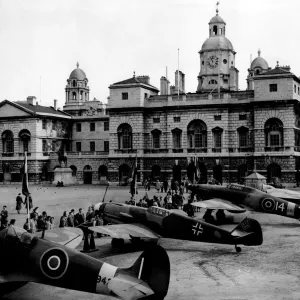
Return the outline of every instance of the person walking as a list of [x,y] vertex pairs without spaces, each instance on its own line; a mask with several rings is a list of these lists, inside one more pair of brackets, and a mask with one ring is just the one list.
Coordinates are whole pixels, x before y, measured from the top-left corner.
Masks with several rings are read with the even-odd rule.
[[159,193],[160,192],[161,184],[159,180],[157,180],[156,183],[155,188],[156,186],[157,193]]
[[20,192],[16,198],[16,209],[18,213],[19,214],[20,214],[20,210],[22,209],[23,200]]

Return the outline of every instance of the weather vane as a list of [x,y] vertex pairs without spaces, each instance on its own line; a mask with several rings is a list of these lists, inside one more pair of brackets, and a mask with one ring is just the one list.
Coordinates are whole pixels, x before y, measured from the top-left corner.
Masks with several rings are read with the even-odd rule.
[[218,7],[220,3],[219,0],[216,4],[216,14],[218,15],[219,10]]

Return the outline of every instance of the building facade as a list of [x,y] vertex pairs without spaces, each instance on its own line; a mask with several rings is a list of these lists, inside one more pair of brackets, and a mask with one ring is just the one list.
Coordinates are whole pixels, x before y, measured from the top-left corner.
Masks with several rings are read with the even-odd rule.
[[293,185],[299,181],[300,129],[300,79],[291,72],[290,66],[276,66],[272,69],[261,55],[261,50],[248,68],[247,90],[240,91],[238,84],[238,70],[235,64],[236,53],[231,42],[226,38],[226,24],[218,13],[209,22],[209,35],[200,49],[200,70],[194,92],[185,92],[185,74],[179,70],[175,71],[174,85],[170,85],[170,80],[162,75],[159,89],[151,85],[149,76],[137,76],[109,85],[108,106],[96,99],[90,101],[88,80],[84,71],[77,66],[71,73],[67,80],[65,105],[62,111],[33,104],[30,96],[27,103],[4,101],[0,104],[1,163],[0,172],[0,181],[10,182],[20,180],[20,171],[24,151],[31,153],[29,157],[29,180],[37,182],[53,180],[53,170],[58,166],[57,151],[62,151],[67,158],[67,165],[71,167],[78,183],[97,184],[105,183],[126,184],[136,157],[138,164],[138,181],[142,182],[146,178],[165,180],[175,179],[180,181],[184,177],[204,183],[214,178],[221,183],[242,182],[244,177],[255,171],[267,177],[269,182],[275,177],[279,178],[287,185]]

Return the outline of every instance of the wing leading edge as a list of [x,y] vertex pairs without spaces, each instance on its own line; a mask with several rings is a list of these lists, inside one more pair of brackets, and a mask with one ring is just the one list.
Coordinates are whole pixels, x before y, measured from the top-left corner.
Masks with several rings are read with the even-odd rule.
[[240,213],[244,212],[247,210],[237,205],[230,202],[230,201],[219,198],[214,198],[212,199],[206,200],[192,203],[193,206],[201,208],[216,210],[227,210],[231,212]]

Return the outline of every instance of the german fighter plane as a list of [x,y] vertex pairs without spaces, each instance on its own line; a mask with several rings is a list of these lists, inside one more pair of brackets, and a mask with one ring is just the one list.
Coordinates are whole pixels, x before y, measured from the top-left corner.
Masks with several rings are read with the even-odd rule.
[[248,246],[261,245],[263,241],[263,237],[261,227],[257,221],[250,218],[245,219],[231,231],[225,229],[206,222],[198,218],[190,217],[184,212],[180,210],[169,210],[155,206],[148,208],[139,207],[120,203],[99,203],[94,206],[95,210],[99,212],[106,224],[112,224],[112,225],[89,227],[92,231],[111,236],[113,246],[121,246],[126,238],[134,242],[143,239],[158,239],[162,237],[177,239],[205,242],[235,245],[236,251],[240,252],[242,249],[236,245],[244,245]]
[[0,231],[0,298],[24,285],[28,282],[34,282],[86,292],[113,296],[124,299],[162,299],[167,295],[170,275],[170,265],[168,256],[163,248],[157,246],[145,250],[131,268],[119,268],[91,257],[79,252],[73,249],[82,241],[82,230],[75,228],[60,228],[46,231],[43,239],[16,227],[9,227]]
[[[275,214],[287,217],[298,219],[300,218],[300,206],[296,204],[274,196],[270,194],[251,187],[235,184],[230,184],[225,187],[216,185],[204,184],[195,184],[188,187],[191,190],[192,194],[196,194],[200,196],[203,201],[193,203],[194,206],[218,211],[216,215],[221,218],[224,217],[224,210],[231,212],[242,212],[247,209],[271,214]],[[240,208],[240,211],[237,209]]]

